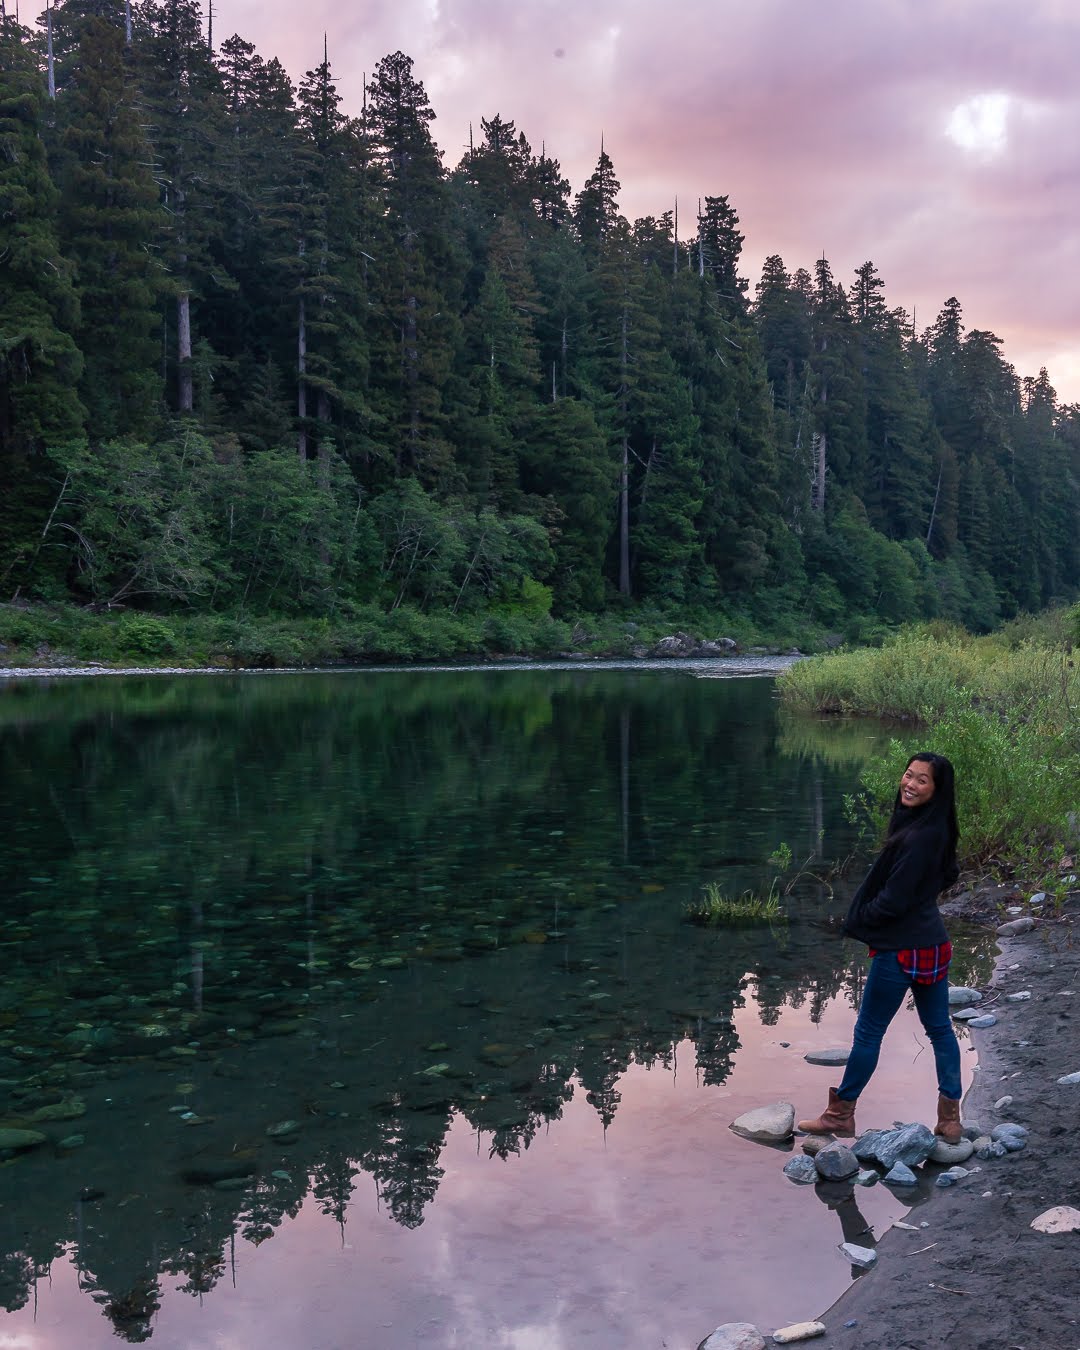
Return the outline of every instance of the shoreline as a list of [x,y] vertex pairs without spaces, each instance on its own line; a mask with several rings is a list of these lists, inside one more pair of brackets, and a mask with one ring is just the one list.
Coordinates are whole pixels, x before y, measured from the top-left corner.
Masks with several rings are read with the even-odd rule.
[[1060,912],[1022,936],[1002,937],[990,989],[1002,995],[1029,990],[1030,1000],[1010,1003],[1004,996],[995,1003],[996,1026],[972,1032],[979,1062],[961,1111],[965,1123],[978,1123],[985,1131],[1011,1120],[1029,1129],[1027,1148],[999,1159],[967,1164],[972,1173],[958,1185],[935,1191],[932,1204],[917,1211],[929,1226],[912,1231],[891,1226],[877,1241],[878,1263],[857,1280],[819,1317],[827,1332],[812,1342],[829,1350],[1009,1350],[1073,1350],[1080,1345],[1076,1276],[1080,1239],[1076,1233],[1044,1234],[1031,1228],[1031,1221],[1054,1205],[1078,1205],[1074,1139],[1080,1085],[1059,1085],[1057,1079],[1080,1069],[1080,1049],[1071,1023],[1080,1017],[1080,949],[1072,945],[1080,909],[1080,892],[1073,891]]

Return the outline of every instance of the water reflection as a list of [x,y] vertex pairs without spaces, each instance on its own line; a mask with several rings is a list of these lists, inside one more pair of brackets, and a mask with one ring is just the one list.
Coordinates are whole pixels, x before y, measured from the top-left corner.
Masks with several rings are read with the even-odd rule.
[[[154,1338],[165,1345],[204,1344],[242,1319],[265,1345],[341,1344],[361,1285],[371,1345],[436,1345],[619,1344],[650,1327],[680,1343],[723,1320],[717,1302],[758,1299],[764,1322],[781,1296],[759,1239],[786,1214],[800,1252],[810,1207],[780,1178],[776,1154],[735,1141],[725,1126],[742,1109],[797,1092],[820,1096],[823,1071],[802,1064],[803,1050],[846,1039],[862,975],[857,953],[817,928],[829,894],[810,880],[789,897],[782,931],[725,933],[686,925],[682,909],[705,880],[754,885],[778,843],[838,857],[849,844],[839,804],[851,772],[782,745],[768,684],[593,671],[545,673],[107,682],[33,691],[0,702],[0,798],[11,831],[0,874],[8,900],[0,926],[7,980],[0,994],[0,1078],[10,1098],[3,1125],[47,1136],[0,1171],[0,1300],[43,1346]],[[61,1314],[64,1339],[45,1340],[32,1314],[68,1260],[83,1300]],[[912,1078],[908,1040],[898,1038],[882,1106],[904,1115],[898,1087]],[[287,1335],[279,1314],[282,1287],[320,1335]],[[736,1273],[729,1293],[716,1293],[716,1262]],[[820,1277],[836,1279],[834,1237]]]

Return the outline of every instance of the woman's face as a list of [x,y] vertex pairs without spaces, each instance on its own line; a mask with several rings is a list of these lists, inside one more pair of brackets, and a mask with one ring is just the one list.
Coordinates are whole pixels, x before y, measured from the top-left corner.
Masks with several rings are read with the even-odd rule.
[[932,798],[935,788],[935,783],[931,764],[921,760],[913,760],[908,766],[901,779],[900,794],[902,804],[907,807],[916,807],[924,805]]

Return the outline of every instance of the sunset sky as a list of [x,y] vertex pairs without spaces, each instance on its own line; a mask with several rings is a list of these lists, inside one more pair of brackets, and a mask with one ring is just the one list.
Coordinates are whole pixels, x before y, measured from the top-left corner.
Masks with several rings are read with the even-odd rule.
[[559,159],[575,193],[595,166],[602,136],[622,186],[620,209],[630,218],[664,212],[679,196],[680,236],[691,234],[698,196],[729,194],[745,235],[744,271],[754,283],[763,257],[779,252],[791,271],[825,253],[837,279],[847,284],[855,267],[871,259],[886,282],[887,302],[914,312],[920,329],[933,320],[948,296],[960,298],[967,328],[991,329],[1005,340],[1005,355],[1023,376],[1046,366],[1062,401],[1080,401],[1080,79],[1080,7],[1072,0],[687,0],[675,7],[644,0],[316,0],[215,0],[215,43],[235,31],[282,60],[295,80],[321,60],[323,31],[346,112],[360,109],[363,81],[381,57],[398,49],[411,57],[437,117],[432,132],[452,168],[483,116],[513,119],[532,144]]

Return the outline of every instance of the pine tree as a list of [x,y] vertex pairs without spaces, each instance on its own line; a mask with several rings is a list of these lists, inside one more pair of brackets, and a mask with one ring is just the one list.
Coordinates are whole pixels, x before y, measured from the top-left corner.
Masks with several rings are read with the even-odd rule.
[[90,433],[97,441],[123,435],[148,436],[161,413],[160,320],[157,307],[165,277],[154,253],[160,226],[157,189],[149,169],[150,153],[142,131],[139,98],[125,46],[123,29],[110,19],[89,16],[78,25],[79,45],[70,62],[65,91],[57,104],[61,124],[59,170],[62,193],[61,230],[66,253],[78,260],[78,289],[81,313],[77,336],[86,361],[80,391],[88,413]]
[[386,258],[379,260],[375,284],[387,329],[372,352],[373,367],[377,366],[386,426],[392,428],[390,450],[399,471],[418,473],[426,483],[455,482],[451,450],[445,439],[442,391],[456,353],[462,262],[449,217],[449,204],[440,157],[431,136],[430,122],[435,118],[422,84],[413,77],[411,60],[399,51],[379,61],[369,85],[365,123],[382,170],[389,245]]

